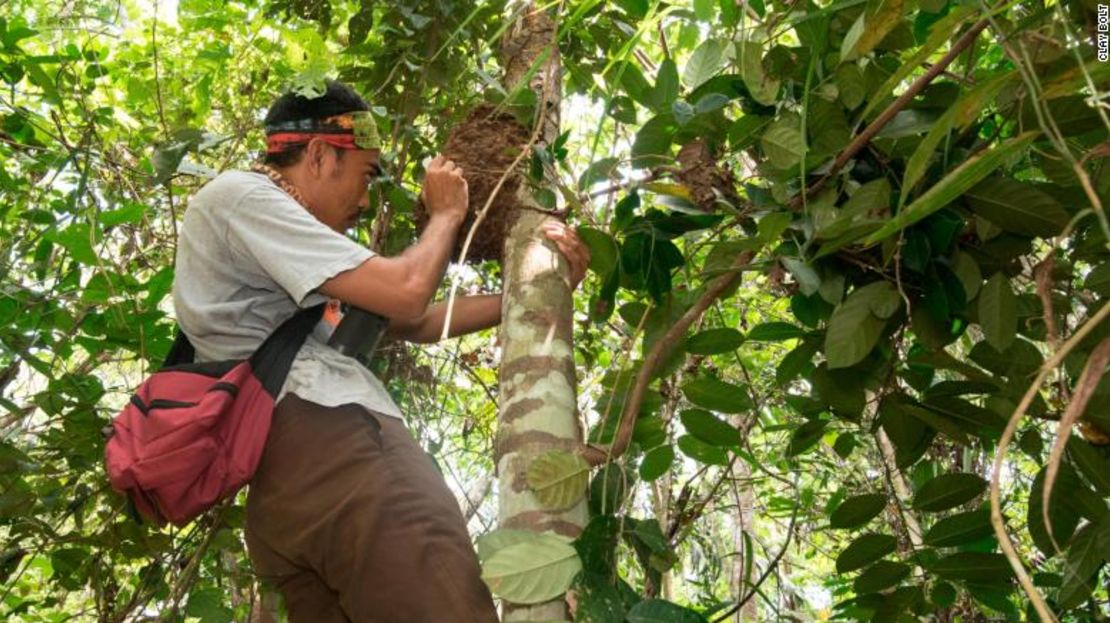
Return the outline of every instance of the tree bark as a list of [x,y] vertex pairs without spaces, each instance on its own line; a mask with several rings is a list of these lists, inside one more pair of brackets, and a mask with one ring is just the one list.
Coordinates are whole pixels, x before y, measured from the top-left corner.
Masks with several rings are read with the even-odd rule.
[[[503,253],[504,289],[500,338],[502,351],[499,381],[499,422],[496,463],[498,471],[500,527],[578,536],[588,518],[585,497],[568,509],[545,510],[528,488],[525,476],[527,465],[540,454],[555,449],[573,451],[581,445],[582,433],[576,410],[576,380],[572,344],[572,305],[568,265],[554,245],[543,236],[539,226],[550,217],[534,200],[526,184],[519,185],[517,207]],[[546,13],[529,6],[518,12],[519,17],[506,33],[502,49],[505,86],[510,92],[528,78],[527,87],[536,92],[540,127],[539,140],[550,145],[559,133],[560,73],[554,23]],[[530,606],[505,604],[503,621],[541,621],[570,620],[563,596],[549,602]],[[529,75],[539,60],[539,69]]]

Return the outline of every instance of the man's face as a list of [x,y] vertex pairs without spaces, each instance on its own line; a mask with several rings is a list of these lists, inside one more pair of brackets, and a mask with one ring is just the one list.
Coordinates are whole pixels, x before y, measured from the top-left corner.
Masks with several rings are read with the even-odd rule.
[[313,212],[317,219],[337,232],[344,232],[356,224],[362,212],[369,207],[369,185],[380,173],[379,160],[380,150],[342,150],[329,147],[330,153],[324,155],[316,182],[318,186],[312,204]]

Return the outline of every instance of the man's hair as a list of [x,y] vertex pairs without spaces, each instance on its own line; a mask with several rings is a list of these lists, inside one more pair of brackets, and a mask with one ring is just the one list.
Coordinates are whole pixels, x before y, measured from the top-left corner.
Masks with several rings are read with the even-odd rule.
[[[323,118],[355,111],[366,111],[370,109],[368,102],[349,86],[339,81],[328,79],[324,95],[310,99],[293,92],[284,93],[270,106],[264,121],[265,125],[297,120]],[[263,162],[268,165],[278,167],[286,167],[296,164],[304,154],[305,147],[301,146],[279,153],[264,155]],[[338,150],[341,157],[344,150]]]

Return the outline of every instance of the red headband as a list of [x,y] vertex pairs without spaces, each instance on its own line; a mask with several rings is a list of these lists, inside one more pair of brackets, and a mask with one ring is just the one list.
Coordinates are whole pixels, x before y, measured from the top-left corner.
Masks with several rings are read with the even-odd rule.
[[272,154],[285,152],[294,147],[302,145],[314,138],[318,138],[335,147],[342,149],[358,149],[354,134],[316,133],[301,132],[284,132],[267,135],[267,153]]

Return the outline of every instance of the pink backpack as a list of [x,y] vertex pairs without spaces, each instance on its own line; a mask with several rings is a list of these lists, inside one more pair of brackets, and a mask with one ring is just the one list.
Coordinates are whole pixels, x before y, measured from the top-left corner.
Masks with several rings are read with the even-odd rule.
[[250,480],[258,466],[271,424],[274,401],[305,338],[319,320],[325,306],[321,305],[299,311],[274,331],[248,360],[193,363],[194,349],[180,330],[163,368],[145,380],[106,431],[109,436],[106,447],[107,472],[113,488],[125,494],[143,516],[160,526],[167,521],[183,526],[215,504],[231,496]]

